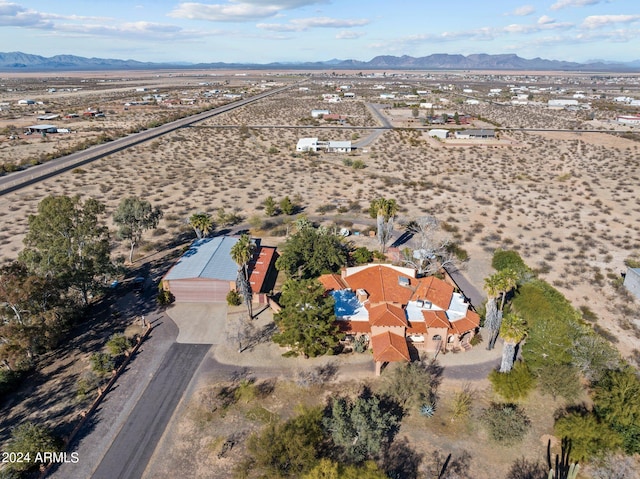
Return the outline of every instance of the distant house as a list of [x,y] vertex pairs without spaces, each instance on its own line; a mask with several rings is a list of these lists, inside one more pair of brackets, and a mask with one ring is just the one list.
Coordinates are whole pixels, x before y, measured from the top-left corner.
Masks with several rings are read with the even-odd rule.
[[296,151],[301,152],[307,152],[311,151],[316,152],[323,150],[327,152],[351,152],[353,148],[351,141],[319,141],[318,138],[310,138],[300,138],[296,147]]
[[445,139],[447,138],[449,134],[449,130],[443,129],[432,129],[428,131],[428,136],[431,137],[435,137],[441,139]]
[[45,133],[55,133],[59,130],[58,129],[55,125],[45,124],[38,124],[40,125],[35,125],[26,127],[26,132],[31,133],[29,134],[38,133],[42,134]]
[[331,114],[325,114],[323,117],[324,120],[329,121],[336,121],[343,122],[347,119],[347,115]]
[[328,141],[325,149],[328,152],[337,152],[344,153],[352,151],[352,145],[351,141]]
[[640,125],[640,116],[638,115],[630,116],[632,115],[623,115],[617,117],[617,122],[622,124],[631,125]]
[[[162,280],[163,289],[170,291],[174,295],[176,302],[224,302],[229,291],[235,290],[238,271],[238,266],[231,257],[231,249],[240,238],[229,236],[212,237],[195,241],[189,249],[166,274]],[[266,294],[272,290],[275,283],[276,272],[274,266],[277,255],[276,248],[263,246],[255,239],[256,247],[254,255],[249,263],[249,279],[253,295],[253,302],[266,303]]]
[[310,138],[301,138],[299,139],[296,147],[296,151],[301,152],[307,152],[311,151],[316,152],[318,151],[318,138],[314,138],[308,137]]
[[454,135],[456,139],[491,139],[495,138],[495,130],[481,129],[470,129],[466,130],[455,131]]
[[30,99],[22,99],[17,102],[18,105],[32,105],[36,103],[34,100]]
[[552,99],[548,100],[548,107],[551,108],[562,108],[570,106],[578,106],[579,104],[578,100],[574,99]]
[[480,316],[470,309],[463,295],[455,291],[453,285],[434,277],[417,278],[415,269],[389,265],[371,264],[343,269],[342,274],[323,274],[319,279],[327,291],[334,297],[336,321],[341,330],[352,340],[362,337],[368,341],[376,364],[376,375],[379,375],[383,364],[390,362],[411,361],[411,350],[421,350],[436,353],[471,349],[470,342],[480,324]]
[[354,99],[356,96],[356,94],[352,92],[345,92],[343,95],[344,98],[347,99]]
[[331,113],[330,110],[313,109],[315,110],[311,110],[311,117],[314,118],[318,118],[326,116],[324,115],[328,115]]
[[627,290],[636,297],[636,299],[640,300],[640,268],[628,268],[625,277],[623,285],[627,288]]

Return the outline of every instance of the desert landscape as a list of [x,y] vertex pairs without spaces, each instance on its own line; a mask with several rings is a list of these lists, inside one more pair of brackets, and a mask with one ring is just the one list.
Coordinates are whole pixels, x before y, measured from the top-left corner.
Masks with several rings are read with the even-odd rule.
[[[295,216],[266,217],[264,199],[291,197],[307,217],[323,225],[349,228],[354,245],[377,248],[368,212],[370,202],[380,197],[396,199],[400,209],[395,230],[424,215],[436,215],[445,233],[469,256],[458,268],[479,291],[492,271],[491,259],[496,249],[514,250],[544,279],[565,295],[591,325],[634,365],[640,365],[640,306],[621,284],[626,260],[640,261],[640,130],[615,122],[616,115],[634,112],[609,100],[622,89],[638,95],[640,83],[638,75],[602,79],[581,75],[482,72],[473,74],[397,72],[390,76],[295,72],[218,72],[125,74],[71,75],[65,78],[2,77],[0,103],[11,105],[0,112],[0,156],[2,164],[22,169],[106,136],[111,139],[232,101],[226,94],[249,96],[274,86],[292,85],[286,91],[136,146],[0,197],[2,263],[17,259],[30,217],[48,195],[78,195],[105,203],[108,226],[114,231],[111,215],[122,198],[136,195],[163,209],[164,216],[157,229],[147,232],[137,253],[136,264],[176,246],[175,239],[189,237],[189,217],[198,211],[212,214],[218,231],[225,229],[224,216],[233,213],[240,224],[272,246],[282,243]],[[459,455],[471,450],[481,478],[494,466],[503,473],[525,450],[543,454],[553,421],[550,412],[534,394],[525,404],[536,427],[525,444],[500,457],[479,444],[487,437],[468,423],[454,422],[455,411],[448,410],[425,432],[417,417],[404,426],[423,449],[434,448]],[[163,459],[152,477],[172,477],[169,463],[187,459],[188,437],[198,437],[197,450],[212,456],[193,469],[193,477],[211,477],[211,471],[229,473],[234,462],[219,452],[230,431],[216,432],[222,418],[202,412],[208,389],[219,387],[209,382],[194,392],[170,432],[182,446]],[[246,432],[269,420],[268,414],[290,415],[293,399],[304,403],[343,390],[343,382],[333,380],[314,384],[275,382],[259,411],[241,403],[232,407],[226,420]],[[470,125],[446,125],[451,131],[467,128],[497,128],[501,133],[496,139],[436,139],[429,135],[431,118],[457,114],[473,117]],[[560,86],[567,95],[580,89],[596,95],[589,110],[548,109],[546,102]],[[355,149],[349,153],[296,152],[299,138],[354,142]],[[554,88],[533,94],[530,105],[510,105],[509,84]],[[25,127],[50,122],[73,132],[24,135]],[[464,381],[445,381],[440,392],[445,404],[468,386]],[[477,404],[489,403],[492,397],[486,380],[472,384]],[[112,257],[125,261],[128,247],[111,236]],[[332,122],[311,115],[313,109],[325,109],[345,120]],[[16,107],[21,98],[32,98],[43,103]],[[380,87],[397,94],[394,99],[380,99]],[[504,90],[499,99],[486,98],[492,87]],[[104,111],[104,117],[83,116],[83,111]],[[41,122],[37,115],[56,115],[61,117]],[[470,436],[464,444],[451,439],[462,434]],[[338,95],[340,102],[330,102],[322,95]],[[142,99],[151,94],[166,95],[161,99]],[[378,122],[379,111],[392,128]],[[478,104],[464,103],[470,97],[480,99]],[[277,349],[261,353],[277,356]],[[71,112],[81,117],[63,118]]]

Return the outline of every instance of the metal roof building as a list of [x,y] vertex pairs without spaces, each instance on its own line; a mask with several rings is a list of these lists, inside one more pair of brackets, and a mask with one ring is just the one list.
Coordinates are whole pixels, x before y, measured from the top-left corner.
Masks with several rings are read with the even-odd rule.
[[231,257],[231,249],[240,238],[222,236],[197,240],[193,244],[163,278],[163,288],[172,292],[177,302],[210,302],[225,301],[227,293],[235,287],[235,281],[237,276],[238,266]]
[[[176,302],[224,302],[229,291],[235,288],[238,271],[239,267],[231,257],[231,249],[239,241],[239,237],[223,236],[197,240],[193,244],[167,273],[162,280],[163,288],[173,294]],[[277,254],[274,248],[260,246],[259,240],[256,240],[256,247],[253,258],[249,262],[250,283],[254,294],[254,302],[266,303],[266,293],[272,289],[275,282],[275,271],[273,267]]]

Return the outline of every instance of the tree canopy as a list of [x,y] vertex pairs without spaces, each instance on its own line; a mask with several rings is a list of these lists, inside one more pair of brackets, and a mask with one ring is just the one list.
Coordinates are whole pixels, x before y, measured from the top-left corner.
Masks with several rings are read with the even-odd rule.
[[56,279],[64,287],[68,287],[80,294],[84,304],[88,304],[89,293],[97,288],[98,283],[97,278],[110,270],[109,243],[108,229],[101,221],[100,217],[105,212],[105,206],[96,200],[89,198],[83,203],[79,196],[50,196],[39,202],[37,215],[29,215],[29,229],[24,240],[25,248],[20,254],[20,258],[30,270],[40,275]]
[[294,280],[290,279],[284,283],[280,300],[281,310],[274,318],[279,330],[273,337],[274,342],[283,346],[289,346],[295,354],[301,354],[312,357],[327,353],[338,344],[340,333],[335,322],[334,307],[334,300],[330,295],[326,295],[323,285],[316,280]]
[[133,262],[133,258],[134,250],[140,241],[145,230],[156,228],[163,214],[159,207],[153,207],[150,202],[136,197],[123,198],[113,216],[113,221],[118,227],[117,237],[121,239],[129,241],[130,247],[129,262]]
[[189,219],[189,223],[194,230],[198,239],[208,236],[212,230],[214,225],[213,220],[210,214],[206,213],[194,213]]
[[398,409],[383,401],[381,397],[370,394],[366,391],[353,401],[343,397],[333,398],[330,404],[330,409],[324,420],[325,428],[329,431],[333,443],[340,449],[342,457],[352,463],[361,463],[369,459],[374,459],[380,456],[385,446],[390,445],[398,430],[401,418],[401,414]]
[[343,238],[325,231],[316,229],[311,226],[304,226],[287,239],[280,251],[280,256],[276,262],[276,268],[285,271],[288,277],[304,279],[315,278],[325,273],[337,272],[342,267],[347,264],[348,248],[344,242]]

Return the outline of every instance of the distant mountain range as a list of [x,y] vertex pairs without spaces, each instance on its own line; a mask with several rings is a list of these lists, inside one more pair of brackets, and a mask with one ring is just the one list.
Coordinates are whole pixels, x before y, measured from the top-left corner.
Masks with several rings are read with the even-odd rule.
[[242,68],[265,69],[328,69],[339,70],[343,69],[430,70],[505,70],[548,71],[640,71],[640,60],[624,63],[618,63],[601,60],[587,63],[580,63],[537,58],[531,59],[524,59],[515,54],[476,54],[468,55],[434,54],[423,57],[413,57],[405,55],[400,57],[387,55],[377,56],[369,61],[331,59],[327,61],[275,63],[264,64],[215,62],[211,63],[197,63],[175,62],[159,63],[114,59],[88,58],[71,55],[58,55],[51,57],[46,57],[18,52],[0,53],[0,70],[5,72],[32,71],[110,70],[131,69],[152,69],[173,68],[196,69],[238,69]]

